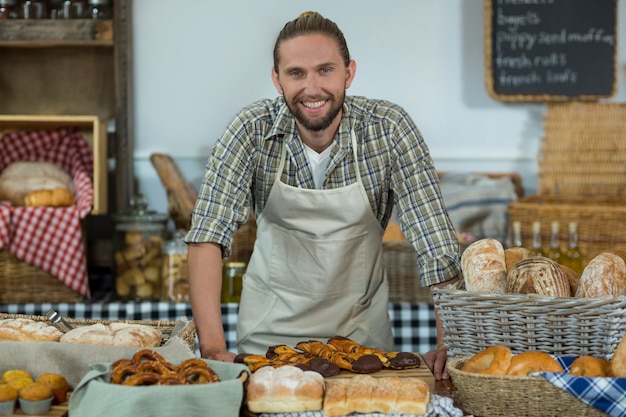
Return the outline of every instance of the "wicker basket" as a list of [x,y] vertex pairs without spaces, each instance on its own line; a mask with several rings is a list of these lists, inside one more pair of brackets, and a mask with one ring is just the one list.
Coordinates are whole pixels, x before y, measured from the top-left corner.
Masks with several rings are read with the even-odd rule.
[[43,270],[20,260],[12,254],[5,250],[0,249],[0,303],[39,303],[46,302],[50,303],[73,302],[82,302],[86,297],[68,287],[57,278]]
[[396,241],[383,242],[383,256],[389,284],[389,302],[417,302],[432,303],[432,299],[430,289],[421,287],[417,268],[416,253],[412,246],[408,242]]
[[434,306],[438,310],[444,333],[444,340],[450,358],[457,358],[472,355],[494,344],[503,344],[516,353],[528,350],[536,350],[559,356],[577,356],[588,355],[606,357],[613,353],[626,331],[626,296],[618,299],[559,298],[531,295],[505,294],[485,294],[473,293],[462,290],[433,289]]
[[559,222],[559,234],[562,250],[566,250],[568,239],[568,222],[578,222],[578,244],[586,263],[600,253],[619,249],[626,250],[626,197],[542,196],[532,196],[523,198],[509,204],[509,215],[511,220],[520,221],[522,234],[522,243],[524,247],[531,247],[532,235],[532,222],[541,221],[541,228],[542,242],[549,242],[551,222]]
[[553,385],[542,377],[524,377],[485,375],[460,371],[460,369],[469,358],[465,357],[452,360],[448,362],[447,367],[453,382],[458,391],[462,406],[465,412],[483,417],[501,416],[506,417],[558,417],[565,416],[588,417],[605,417],[606,414]]
[[[162,332],[162,336],[161,345],[167,342],[171,336],[177,322],[175,321],[126,320],[109,320],[79,319],[65,318],[64,320],[73,327],[80,327],[100,323],[104,324],[115,323],[137,324],[154,327]],[[177,335],[188,345],[192,352],[195,351],[196,335],[195,323],[189,320],[182,329],[176,331]],[[0,319],[24,318],[49,323],[49,318],[45,316],[14,314],[0,313]]]

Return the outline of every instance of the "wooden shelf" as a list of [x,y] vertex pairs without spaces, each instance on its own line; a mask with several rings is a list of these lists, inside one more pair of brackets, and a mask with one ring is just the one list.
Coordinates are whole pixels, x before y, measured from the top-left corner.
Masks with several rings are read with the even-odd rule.
[[74,19],[60,20],[34,20],[16,19],[14,20],[0,20],[0,46],[7,47],[29,48],[63,46],[81,46],[92,47],[97,46],[114,47],[113,20]]

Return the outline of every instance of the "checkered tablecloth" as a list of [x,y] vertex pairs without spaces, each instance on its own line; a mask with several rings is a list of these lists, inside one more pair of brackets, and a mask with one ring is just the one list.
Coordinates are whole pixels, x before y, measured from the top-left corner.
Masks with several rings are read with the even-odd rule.
[[[173,321],[182,316],[193,318],[190,303],[146,302],[100,302],[98,303],[65,303],[23,304],[0,304],[0,312],[12,314],[45,315],[48,310],[54,309],[63,317],[78,319],[111,320],[154,320]],[[424,303],[393,302],[389,304],[389,309],[396,350],[400,351],[425,353],[436,348],[436,330],[434,310],[432,304]],[[221,306],[226,341],[229,350],[236,352],[236,326],[239,304],[229,303]]]

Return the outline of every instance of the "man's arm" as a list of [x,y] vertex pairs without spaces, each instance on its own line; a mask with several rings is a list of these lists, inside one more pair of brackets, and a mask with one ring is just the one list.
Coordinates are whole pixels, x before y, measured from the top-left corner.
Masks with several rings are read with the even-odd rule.
[[222,260],[222,251],[220,245],[213,243],[188,243],[188,261],[191,305],[199,341],[201,357],[210,359],[233,362],[235,354],[228,352],[224,335],[221,310]]

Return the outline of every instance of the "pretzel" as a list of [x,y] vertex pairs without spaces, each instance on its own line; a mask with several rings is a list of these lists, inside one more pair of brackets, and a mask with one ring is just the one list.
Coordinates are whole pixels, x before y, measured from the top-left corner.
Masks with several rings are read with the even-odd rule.
[[201,367],[193,366],[186,369],[180,376],[182,380],[186,383],[191,384],[203,384],[210,383],[219,382],[219,378],[215,372],[211,368],[207,367]]
[[158,375],[163,376],[169,375],[173,373],[165,364],[164,362],[154,361],[144,361],[136,365],[137,373],[153,373]]
[[122,384],[125,380],[134,375],[137,374],[137,368],[134,364],[130,363],[121,363],[113,368],[113,366],[111,371],[110,382],[114,384]]
[[133,375],[129,377],[123,381],[122,385],[131,386],[139,386],[154,385],[158,385],[161,381],[161,376],[157,374],[146,372],[142,373],[138,373]]
[[132,360],[135,364],[139,364],[141,362],[145,360],[152,361],[165,362],[165,360],[160,354],[155,351],[148,349],[140,349],[133,355]]

